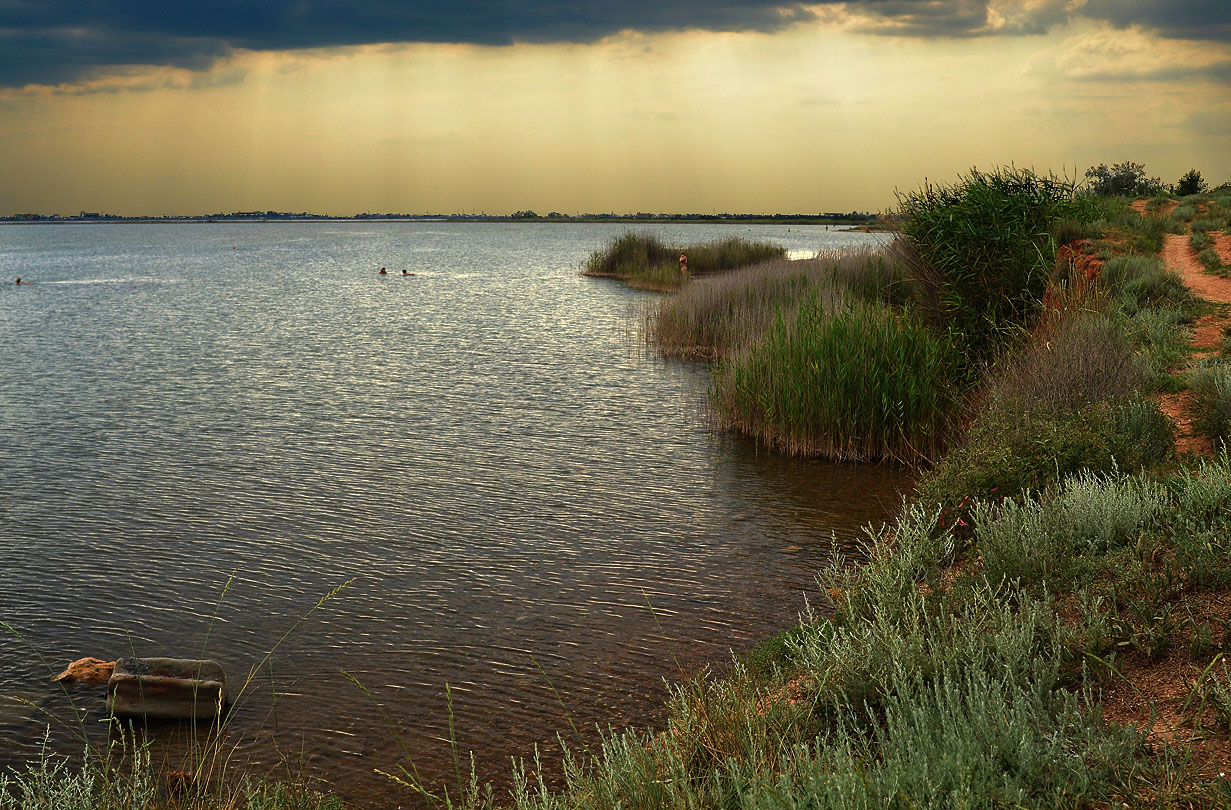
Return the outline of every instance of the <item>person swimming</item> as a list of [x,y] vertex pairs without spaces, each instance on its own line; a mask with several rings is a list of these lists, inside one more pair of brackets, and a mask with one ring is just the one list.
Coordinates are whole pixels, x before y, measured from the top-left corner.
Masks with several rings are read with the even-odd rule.
[[404,276],[415,276],[416,274],[403,269],[401,274]]
[[379,274],[382,275],[386,275],[387,273],[386,269],[385,267],[381,267],[380,271],[379,269]]

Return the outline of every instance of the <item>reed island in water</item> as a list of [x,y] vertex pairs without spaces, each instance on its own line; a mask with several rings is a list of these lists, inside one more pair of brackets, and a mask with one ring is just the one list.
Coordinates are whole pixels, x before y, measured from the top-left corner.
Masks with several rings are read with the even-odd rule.
[[[788,261],[777,247],[734,239],[717,246],[622,234],[588,260],[584,272],[677,291],[648,304],[641,329],[649,347],[665,356],[709,363],[708,407],[716,428],[743,433],[781,454],[910,466],[919,472],[913,493],[890,522],[869,527],[860,551],[825,568],[802,621],[738,657],[720,676],[683,677],[671,685],[665,722],[649,728],[612,729],[592,744],[561,728],[562,750],[527,751],[515,765],[510,788],[493,789],[459,749],[453,779],[424,781],[409,757],[388,772],[389,789],[428,806],[555,808],[1226,806],[1231,787],[1224,775],[1231,720],[1231,611],[1231,459],[1220,445],[1231,431],[1231,348],[1217,286],[1197,297],[1162,257],[1211,250],[1224,268],[1231,190],[1137,201],[1028,171],[998,168],[901,196],[900,231],[889,247]],[[238,773],[206,769],[169,791],[139,762],[129,771],[95,760],[83,772],[18,773],[16,783],[52,796],[87,789],[105,796],[104,806],[185,806],[314,807],[334,804],[329,784],[238,782]],[[1195,356],[1191,326],[1213,335]]]

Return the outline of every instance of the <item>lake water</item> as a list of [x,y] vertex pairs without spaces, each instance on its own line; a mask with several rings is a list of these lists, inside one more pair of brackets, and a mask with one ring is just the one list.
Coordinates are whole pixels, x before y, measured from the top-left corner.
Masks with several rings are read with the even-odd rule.
[[[36,757],[49,724],[52,750],[79,755],[78,732],[105,741],[102,686],[53,687],[48,676],[79,656],[217,657],[227,669],[233,689],[278,645],[230,717],[232,759],[260,773],[286,760],[365,807],[413,805],[413,797],[372,772],[395,769],[406,749],[429,782],[452,775],[446,683],[460,749],[474,751],[484,777],[505,778],[510,756],[528,757],[570,726],[649,724],[661,718],[664,679],[729,657],[794,622],[835,544],[847,545],[898,505],[901,471],[786,459],[710,430],[701,407],[708,379],[704,366],[648,358],[638,342],[636,312],[654,296],[577,274],[581,262],[625,227],[605,224],[285,223],[278,224],[0,225],[0,280],[24,276],[32,285],[0,284],[0,617],[12,630],[0,629],[0,768]],[[773,240],[796,252],[861,245],[880,237],[807,226],[680,225],[646,228],[680,244],[736,235]],[[178,768],[183,728],[153,726],[155,760]],[[349,586],[314,612],[318,600],[347,581]]]

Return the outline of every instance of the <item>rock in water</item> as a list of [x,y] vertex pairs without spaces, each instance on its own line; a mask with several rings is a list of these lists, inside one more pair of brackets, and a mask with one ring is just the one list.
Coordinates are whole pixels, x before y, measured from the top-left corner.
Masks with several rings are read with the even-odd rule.
[[225,677],[221,664],[216,661],[163,658],[123,658],[116,662],[115,669],[108,682],[107,709],[114,716],[137,716],[166,719],[212,718],[220,715],[227,702]]

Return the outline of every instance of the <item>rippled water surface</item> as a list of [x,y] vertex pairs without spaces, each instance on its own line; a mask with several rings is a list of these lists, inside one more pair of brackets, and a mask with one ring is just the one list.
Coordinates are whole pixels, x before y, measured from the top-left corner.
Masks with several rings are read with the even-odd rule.
[[[832,549],[895,508],[905,479],[896,471],[788,460],[709,431],[699,406],[708,382],[704,366],[657,361],[638,348],[635,313],[650,297],[576,274],[582,260],[623,228],[576,224],[315,223],[0,226],[0,278],[26,277],[31,286],[0,285],[0,617],[13,631],[0,630],[0,767],[35,757],[50,721],[54,748],[78,754],[72,728],[104,740],[102,688],[80,685],[66,695],[48,684],[49,672],[80,656],[163,655],[220,659],[235,689],[276,644],[272,670],[263,667],[229,721],[235,760],[261,771],[289,758],[364,806],[391,807],[414,802],[372,771],[393,769],[406,748],[428,780],[452,774],[445,684],[449,685],[459,748],[474,751],[483,775],[503,779],[510,756],[526,756],[570,725],[653,723],[661,714],[662,679],[685,667],[721,662],[794,621]],[[679,243],[740,235],[774,240],[797,252],[864,243],[876,237],[806,227],[690,225],[652,229]],[[156,755],[175,767],[181,728],[153,727]],[[318,600],[347,581],[351,585],[314,612]],[[87,717],[76,723],[68,696]]]

